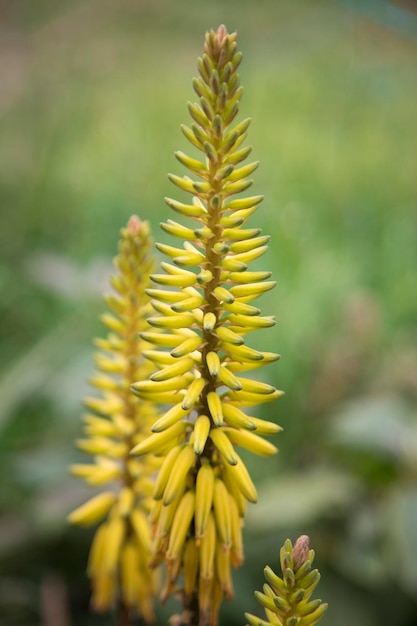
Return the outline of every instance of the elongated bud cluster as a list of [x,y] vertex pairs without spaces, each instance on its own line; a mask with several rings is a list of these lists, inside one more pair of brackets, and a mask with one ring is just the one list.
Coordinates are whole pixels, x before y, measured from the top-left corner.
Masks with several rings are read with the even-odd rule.
[[161,464],[156,458],[133,458],[129,455],[131,448],[143,440],[157,416],[154,405],[146,400],[139,400],[131,394],[130,387],[134,380],[147,378],[154,368],[140,355],[147,344],[138,335],[146,326],[146,316],[149,312],[149,299],[145,292],[154,263],[150,252],[152,244],[148,224],[133,216],[122,231],[118,255],[115,260],[117,272],[110,280],[116,292],[106,298],[111,312],[104,314],[102,320],[109,330],[107,337],[96,341],[99,351],[96,355],[97,374],[89,381],[99,392],[99,396],[87,398],[84,403],[90,411],[84,416],[84,438],[77,442],[80,449],[94,456],[94,463],[73,465],[70,471],[94,487],[110,483],[109,488],[95,496],[70,514],[69,519],[71,523],[88,526],[101,522],[94,536],[88,564],[88,572],[92,585],[92,608],[102,612],[121,602],[128,610],[136,608],[146,622],[153,621],[152,599],[157,590],[156,574],[149,571],[148,564],[150,556],[151,536],[148,515],[152,498],[152,476]]
[[206,34],[203,57],[198,60],[199,77],[192,83],[200,101],[188,105],[193,124],[181,128],[200,156],[195,158],[178,151],[175,157],[189,170],[190,176],[170,175],[171,182],[190,195],[189,203],[166,198],[168,206],[189,222],[185,225],[170,219],[161,225],[163,230],[181,241],[176,245],[157,244],[157,248],[169,259],[161,264],[163,272],[151,276],[157,287],[147,290],[155,312],[148,320],[152,329],[141,336],[157,348],[144,352],[157,368],[148,381],[141,380],[133,385],[133,391],[142,399],[171,406],[152,428],[154,435],[134,448],[133,454],[157,453],[165,456],[154,490],[155,503],[151,516],[154,526],[153,563],[166,562],[167,580],[164,597],[176,590],[179,575],[183,573],[185,607],[198,607],[200,625],[216,624],[218,606],[223,596],[230,598],[233,594],[230,567],[242,564],[243,556],[241,529],[247,501],[257,502],[256,488],[234,447],[240,446],[266,457],[278,451],[259,435],[272,435],[282,430],[277,425],[248,415],[243,409],[279,398],[283,394],[270,385],[247,377],[246,372],[275,361],[279,358],[275,353],[258,351],[246,345],[246,336],[252,331],[273,326],[274,318],[262,314],[252,301],[275,286],[268,271],[249,271],[249,264],[266,252],[269,238],[256,228],[246,228],[246,223],[262,200],[262,196],[240,197],[241,193],[251,186],[250,174],[259,166],[257,162],[242,164],[252,149],[244,146],[250,119],[235,123],[242,91],[237,70],[242,58],[236,47],[236,33],[228,34],[224,25]]
[[309,549],[309,538],[305,534],[297,539],[293,547],[288,538],[280,552],[280,561],[282,573],[282,577],[277,576],[270,567],[265,567],[264,574],[267,582],[263,587],[263,592],[254,592],[258,602],[265,608],[266,620],[261,619],[246,612],[247,626],[267,626],[271,624],[280,624],[284,626],[313,626],[318,623],[328,606],[319,599],[311,600],[311,596],[320,580],[320,575],[317,569],[311,569],[314,558],[314,551]]

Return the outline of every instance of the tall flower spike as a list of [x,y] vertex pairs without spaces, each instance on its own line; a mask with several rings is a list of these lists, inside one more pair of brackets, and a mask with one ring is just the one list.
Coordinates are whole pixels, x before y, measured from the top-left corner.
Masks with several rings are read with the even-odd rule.
[[149,571],[151,537],[148,515],[152,498],[153,484],[151,478],[160,465],[159,459],[133,459],[129,454],[132,447],[144,439],[157,415],[153,404],[145,400],[139,400],[131,394],[130,387],[135,380],[147,378],[154,369],[141,354],[147,344],[138,335],[146,326],[146,316],[149,312],[149,299],[145,292],[154,263],[150,252],[152,244],[147,223],[132,215],[126,228],[122,229],[118,255],[114,261],[118,273],[110,279],[116,293],[106,297],[107,303],[112,313],[105,313],[101,319],[109,330],[108,337],[95,341],[100,351],[95,355],[98,372],[90,381],[100,392],[100,397],[86,398],[85,403],[90,412],[83,417],[85,438],[76,442],[79,448],[95,457],[93,464],[72,465],[71,474],[82,478],[90,485],[99,486],[109,483],[109,487],[72,512],[68,518],[71,523],[88,526],[102,521],[95,534],[89,556],[88,571],[92,586],[92,606],[95,611],[105,612],[117,603],[126,613],[136,609],[147,623],[153,621],[152,599],[157,591],[157,575]]
[[243,146],[250,120],[234,123],[242,93],[237,71],[242,55],[236,49],[236,33],[228,34],[224,25],[206,35],[203,56],[197,61],[200,74],[193,84],[200,103],[189,103],[188,108],[194,123],[182,129],[186,137],[202,156],[197,159],[179,151],[175,156],[191,173],[191,177],[170,175],[171,182],[193,197],[189,204],[166,197],[167,206],[192,221],[186,226],[170,219],[161,225],[164,231],[185,241],[180,247],[157,243],[157,248],[171,260],[162,264],[163,272],[152,276],[157,288],[148,290],[156,314],[149,318],[150,325],[163,333],[145,332],[141,336],[158,347],[145,353],[159,368],[149,379],[132,385],[134,392],[143,399],[173,405],[153,426],[154,435],[133,449],[134,454],[167,453],[155,486],[153,564],[165,561],[167,575],[163,598],[177,591],[178,577],[183,574],[183,595],[185,610],[181,623],[194,623],[215,625],[222,597],[231,598],[233,593],[230,568],[239,566],[243,560],[241,529],[247,500],[257,502],[256,489],[243,462],[235,451],[235,446],[241,446],[263,456],[275,454],[277,449],[258,435],[273,435],[281,430],[279,426],[247,415],[242,409],[277,399],[282,393],[270,385],[245,377],[242,373],[277,360],[278,354],[258,351],[245,345],[245,337],[252,331],[273,326],[274,318],[261,316],[259,309],[248,303],[275,286],[268,271],[248,271],[248,264],[266,252],[269,237],[261,235],[261,229],[243,227],[262,200],[262,196],[236,197],[253,183],[248,177],[258,166],[257,162],[241,165],[252,149]]
[[270,567],[266,567],[264,572],[267,583],[263,587],[263,592],[254,592],[258,602],[264,607],[267,619],[263,620],[247,613],[245,615],[249,626],[267,626],[271,624],[278,624],[282,626],[313,626],[318,623],[328,606],[319,599],[315,600],[310,599],[320,579],[320,575],[317,569],[312,570],[311,566],[314,558],[314,551],[309,549],[309,536],[303,535],[297,539],[293,548],[291,542],[288,538],[280,552],[280,559],[282,574],[282,578],[276,575]]

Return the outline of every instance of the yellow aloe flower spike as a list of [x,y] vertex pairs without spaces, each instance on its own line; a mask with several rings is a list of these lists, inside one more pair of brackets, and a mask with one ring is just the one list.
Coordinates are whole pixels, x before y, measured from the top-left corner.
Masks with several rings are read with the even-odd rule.
[[89,556],[88,571],[92,588],[92,609],[102,613],[117,605],[128,614],[137,611],[147,623],[154,621],[153,599],[158,589],[157,573],[148,568],[151,552],[151,533],[148,516],[152,502],[153,476],[160,466],[160,461],[154,457],[133,459],[129,454],[132,447],[144,440],[158,415],[153,402],[136,399],[129,389],[134,381],[146,379],[155,369],[141,354],[148,345],[138,334],[146,328],[146,317],[149,312],[149,298],[145,293],[154,264],[151,253],[152,244],[148,223],[132,215],[126,227],[122,229],[118,255],[115,260],[117,272],[111,279],[115,292],[105,298],[111,312],[102,315],[102,320],[109,330],[108,337],[95,341],[100,350],[96,355],[97,374],[89,381],[99,392],[99,396],[85,399],[85,403],[90,412],[84,416],[84,438],[77,442],[80,449],[94,456],[94,463],[71,466],[71,472],[91,485],[109,484],[107,490],[94,496],[69,515],[69,522],[80,525],[94,525],[101,522],[95,534]]
[[314,551],[309,549],[309,536],[303,535],[298,538],[293,547],[288,538],[280,552],[280,561],[282,573],[282,579],[269,567],[265,568],[264,573],[267,583],[263,587],[263,593],[256,591],[255,596],[258,601],[264,608],[266,616],[266,621],[248,613],[244,614],[248,622],[247,626],[267,626],[271,624],[278,624],[282,626],[315,626],[321,618],[328,606],[319,599],[311,600],[312,595],[320,579],[320,574],[317,569],[312,570],[311,566],[314,559]]
[[269,238],[256,228],[246,228],[246,222],[262,201],[262,196],[241,197],[241,193],[251,186],[250,174],[259,166],[257,162],[242,164],[252,149],[244,146],[250,119],[236,122],[242,90],[237,72],[242,56],[237,50],[235,33],[229,34],[224,25],[206,35],[203,55],[198,61],[199,77],[192,82],[200,102],[187,104],[193,123],[182,127],[185,136],[200,153],[199,159],[177,151],[177,160],[188,169],[190,175],[168,177],[180,189],[191,196],[187,203],[166,197],[166,203],[182,218],[189,218],[187,227],[169,218],[162,229],[180,241],[175,245],[157,244],[158,250],[169,258],[161,264],[163,272],[151,276],[156,286],[148,291],[155,312],[148,320],[152,328],[141,336],[156,347],[145,354],[159,369],[147,380],[141,379],[131,388],[141,399],[173,406],[154,424],[152,437],[132,449],[132,454],[167,453],[153,496],[161,504],[153,510],[154,531],[153,563],[166,562],[166,582],[163,599],[177,592],[181,573],[184,581],[183,597],[185,610],[180,619],[182,624],[216,625],[220,601],[233,595],[231,569],[243,562],[242,526],[247,501],[256,502],[256,489],[242,460],[235,450],[235,446],[243,446],[256,454],[271,455],[278,450],[259,436],[277,434],[281,429],[275,424],[247,416],[243,409],[277,399],[283,394],[270,385],[246,377],[246,372],[277,360],[277,354],[258,351],[246,345],[246,336],[254,330],[271,327],[275,322],[271,316],[264,316],[251,302],[275,286],[268,271],[248,271],[250,263],[265,253]]

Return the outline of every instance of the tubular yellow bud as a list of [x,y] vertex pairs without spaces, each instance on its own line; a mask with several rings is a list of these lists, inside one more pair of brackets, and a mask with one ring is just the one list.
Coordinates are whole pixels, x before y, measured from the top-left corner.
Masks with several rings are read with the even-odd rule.
[[193,448],[190,444],[187,444],[181,451],[175,463],[175,471],[171,473],[166,486],[163,497],[163,502],[165,506],[171,503],[176,497],[180,490],[182,490],[185,484],[187,474],[195,462],[195,454]]
[[245,430],[240,430],[232,428],[224,428],[231,442],[236,445],[241,446],[258,455],[267,456],[275,455],[278,451],[275,446],[252,432],[249,432]]
[[212,391],[207,394],[207,402],[211,417],[212,417],[213,421],[216,426],[221,426],[223,423],[223,416],[222,403],[219,396],[216,392]]
[[107,541],[106,550],[103,561],[103,571],[107,573],[116,573],[120,550],[125,535],[126,523],[121,517],[115,517],[109,521],[107,525],[106,539]]
[[186,416],[188,412],[183,409],[180,402],[179,404],[175,405],[162,416],[152,427],[152,432],[156,433],[161,432],[165,430]]
[[194,273],[184,270],[183,269],[184,274],[155,274],[152,276],[152,280],[157,283],[165,286],[176,287],[182,287],[194,285],[196,281],[196,276]]
[[194,439],[193,446],[195,454],[200,455],[203,453],[209,435],[210,429],[210,419],[205,415],[200,415],[197,419],[195,424],[194,431]]
[[184,249],[175,247],[160,243],[156,243],[155,245],[158,250],[164,254],[171,257],[172,258],[174,258],[184,253]]
[[175,465],[177,459],[182,449],[182,445],[179,445],[172,448],[165,458],[161,467],[158,474],[154,487],[153,496],[155,500],[161,499],[165,490],[168,480],[172,472]]
[[151,343],[158,346],[165,347],[169,347],[173,348],[179,346],[184,340],[183,335],[170,333],[169,334],[146,332],[144,332],[139,335],[145,341]]
[[[243,462],[238,455],[234,453],[237,460],[236,464],[225,466],[232,480],[234,480],[238,488],[248,501],[255,503],[257,502],[257,493],[255,487]],[[227,439],[226,435],[223,436]]]
[[256,228],[248,229],[229,228],[225,228],[223,232],[223,237],[227,240],[235,241],[238,242],[242,242],[249,239],[252,239],[261,233],[261,229]]
[[283,431],[282,427],[272,422],[271,422],[257,418],[251,417],[251,421],[255,426],[256,433],[260,435],[273,435]]
[[201,338],[197,335],[192,336],[186,339],[171,351],[170,355],[176,358],[180,358],[194,351],[201,346]]
[[216,545],[216,527],[213,514],[209,513],[205,532],[201,539],[200,548],[200,577],[206,580],[212,579],[214,574],[214,560]]
[[203,322],[203,329],[208,332],[213,331],[217,322],[217,320],[215,314],[211,312],[209,312],[204,315]]
[[226,366],[221,366],[221,367],[218,373],[218,377],[220,381],[231,389],[238,391],[242,389],[242,384]]
[[192,491],[187,491],[182,497],[178,505],[172,524],[169,542],[166,557],[168,561],[178,558],[181,553],[191,521],[194,515],[195,499],[195,493]]
[[185,410],[190,410],[198,400],[202,391],[206,385],[206,381],[202,378],[197,378],[189,386],[182,402],[182,408]]
[[230,251],[236,253],[240,253],[247,252],[256,248],[264,246],[269,242],[270,238],[269,236],[263,236],[259,237],[255,237],[248,239],[234,242],[230,246]]
[[136,602],[137,592],[137,586],[139,582],[137,572],[139,565],[137,551],[132,542],[129,542],[123,549],[121,555],[121,577],[122,597],[127,606],[134,606]]
[[279,398],[283,396],[284,392],[276,389],[273,393],[265,394],[259,394],[243,391],[244,390],[235,392],[232,390],[227,394],[232,402],[237,402],[241,406],[250,406],[259,404],[265,402],[269,402]]
[[109,313],[104,313],[100,318],[103,324],[104,324],[111,330],[117,332],[115,333],[123,334],[125,329],[125,325],[120,319]]
[[147,518],[142,510],[135,508],[132,512],[130,518],[137,540],[142,549],[146,551],[150,551],[151,545],[150,527]]
[[231,572],[230,551],[223,549],[222,545],[218,542],[216,546],[215,563],[216,569],[216,573],[222,592],[228,600],[233,599],[234,594],[231,576]]
[[93,439],[81,440],[77,440],[76,443],[77,447],[87,453],[95,455],[108,453],[111,447],[112,443],[110,439],[103,437],[94,437]]
[[83,418],[86,424],[85,431],[88,435],[92,435],[113,436],[117,434],[117,429],[114,423],[107,419],[102,418],[91,415],[84,415]]
[[239,361],[262,361],[264,357],[262,353],[252,349],[244,345],[238,346],[232,344],[224,343],[224,348],[234,360]]
[[151,452],[155,452],[163,448],[168,442],[175,446],[178,438],[183,434],[186,427],[186,422],[178,422],[166,429],[162,432],[153,434],[133,448],[130,453],[140,455],[147,454]]
[[89,526],[95,524],[103,518],[109,511],[113,505],[116,499],[115,493],[110,492],[104,492],[92,498],[72,512],[68,517],[68,521],[73,524]]
[[152,326],[159,328],[166,329],[177,329],[190,326],[193,323],[194,319],[191,313],[183,313],[180,315],[173,315],[169,317],[152,317],[148,318],[148,323]]
[[229,549],[232,543],[231,522],[230,497],[222,479],[216,478],[214,486],[213,502],[213,506],[217,532],[225,549]]
[[168,219],[166,223],[160,223],[161,229],[173,236],[181,238],[186,240],[196,238],[193,230],[182,225],[170,219]]
[[197,276],[197,282],[200,284],[205,284],[211,281],[213,276],[211,271],[209,270],[202,270]]
[[199,540],[205,533],[209,514],[212,506],[214,489],[214,474],[213,469],[209,463],[204,462],[197,473],[196,484],[195,515],[195,529],[196,539]]
[[156,382],[158,381],[147,380],[138,382],[133,384],[131,388],[133,392],[139,395],[144,392],[152,394],[152,395],[165,392],[177,390],[181,389],[187,385],[187,378],[184,376],[177,376],[167,380]]
[[188,298],[187,298],[182,301],[178,304],[172,306],[172,310],[176,312],[180,312],[189,311],[198,307],[203,303],[203,299],[200,295]]
[[233,257],[224,257],[222,261],[221,262],[221,267],[232,272],[243,272],[246,270],[247,266],[246,264],[238,260]]
[[235,567],[239,566],[243,563],[244,557],[243,551],[242,528],[242,519],[239,513],[239,507],[233,495],[229,493],[229,506],[230,512],[231,534],[232,547],[231,552],[232,562]]
[[235,333],[225,326],[219,326],[216,330],[216,334],[219,338],[225,342],[230,343],[234,345],[242,345],[244,342],[243,338]]
[[242,390],[246,392],[258,394],[264,395],[262,394],[268,395],[276,391],[275,387],[265,383],[258,381],[252,380],[245,378],[238,378],[242,386]]
[[151,298],[153,298],[165,303],[174,304],[179,302],[185,299],[186,295],[182,292],[174,291],[169,291],[157,289],[147,289],[146,294]]
[[119,497],[118,506],[118,512],[122,517],[126,517],[130,514],[132,507],[134,503],[134,493],[130,487],[125,486],[121,489]]
[[243,411],[227,402],[223,402],[222,407],[224,418],[228,425],[232,426],[236,428],[243,428],[251,430],[255,430],[254,418],[247,416]]
[[[271,272],[263,271],[257,271],[251,272],[245,271],[244,273],[234,272],[230,272],[228,277],[230,281],[238,283],[245,283],[243,284],[259,282],[267,279],[271,277]],[[231,289],[230,292],[236,295]]]
[[220,287],[220,286],[215,288],[213,292],[217,299],[222,302],[230,303],[234,302],[234,298],[228,290],[223,287]]
[[222,456],[223,456],[229,465],[236,465],[238,462],[238,457],[234,450],[230,440],[224,432],[222,428],[213,428],[210,432],[210,437]]
[[94,536],[90,550],[88,559],[87,572],[90,577],[94,577],[98,575],[101,569],[103,558],[105,552],[106,542],[107,524],[103,523],[98,528]]
[[155,373],[151,377],[151,381],[163,381],[171,379],[180,376],[191,369],[195,364],[194,360],[190,357],[186,357],[177,360],[174,364],[170,365]]
[[217,353],[212,351],[207,354],[206,359],[207,366],[210,373],[214,378],[217,376],[219,370],[221,365],[219,357]]
[[224,308],[232,313],[252,316],[260,314],[260,309],[257,308],[238,301],[234,301],[233,303],[229,304],[225,303]]
[[240,326],[246,328],[268,328],[274,326],[276,322],[272,317],[268,317],[252,316],[236,314],[231,314],[229,317],[230,324],[233,326]]

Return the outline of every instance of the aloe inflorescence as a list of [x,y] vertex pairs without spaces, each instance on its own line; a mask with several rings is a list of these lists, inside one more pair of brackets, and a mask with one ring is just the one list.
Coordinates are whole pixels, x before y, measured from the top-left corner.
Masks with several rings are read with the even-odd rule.
[[199,77],[192,83],[200,101],[187,105],[194,123],[182,127],[184,134],[201,155],[198,159],[177,151],[176,156],[192,175],[169,177],[177,187],[191,196],[189,204],[166,197],[167,206],[190,221],[185,225],[169,219],[161,225],[165,232],[183,241],[177,246],[157,244],[157,248],[170,260],[161,264],[163,272],[151,276],[157,288],[147,289],[154,311],[148,322],[154,328],[140,335],[156,348],[144,352],[157,369],[148,380],[138,379],[131,389],[143,400],[171,406],[152,426],[153,434],[133,449],[135,455],[159,454],[165,457],[154,487],[154,503],[151,513],[154,535],[152,565],[165,561],[166,577],[163,598],[181,590],[185,609],[180,623],[216,625],[220,599],[233,597],[231,566],[237,567],[243,562],[242,527],[247,501],[257,502],[256,489],[244,464],[234,448],[240,446],[261,455],[276,454],[277,448],[259,435],[272,435],[282,430],[276,424],[248,415],[244,410],[280,397],[282,393],[270,385],[247,377],[245,372],[278,360],[276,353],[258,351],[246,345],[246,337],[252,331],[273,326],[275,322],[250,302],[275,286],[268,271],[249,271],[248,265],[266,252],[269,238],[257,228],[247,228],[246,223],[262,200],[262,196],[239,197],[253,182],[249,177],[259,163],[243,164],[252,149],[244,146],[250,119],[235,123],[242,92],[237,71],[242,56],[236,47],[236,33],[229,34],[223,25],[206,34],[203,56],[198,61]]
[[149,298],[145,293],[154,264],[148,223],[132,215],[126,228],[122,229],[118,255],[114,261],[118,273],[110,279],[115,291],[106,298],[110,311],[100,318],[109,330],[107,337],[95,340],[99,350],[96,354],[97,374],[89,381],[99,392],[99,396],[87,398],[84,403],[89,411],[84,417],[84,438],[77,442],[80,449],[94,456],[94,463],[73,465],[71,472],[93,486],[108,485],[107,490],[99,493],[70,514],[69,519],[72,523],[87,526],[101,522],[95,534],[89,556],[88,571],[92,586],[92,608],[103,613],[117,604],[127,614],[136,609],[147,623],[153,621],[152,600],[157,590],[156,577],[149,569],[151,537],[148,516],[152,500],[153,476],[161,464],[158,458],[132,458],[129,451],[145,438],[157,416],[155,405],[132,395],[130,388],[134,380],[147,378],[154,369],[151,363],[143,358],[142,351],[147,345],[138,334],[147,327],[146,318],[149,313]]
[[269,567],[265,567],[264,574],[267,582],[263,587],[263,592],[254,592],[258,602],[264,607],[267,619],[264,620],[248,613],[245,615],[249,626],[268,626],[273,623],[282,626],[315,626],[321,618],[328,606],[319,599],[311,600],[312,595],[320,579],[320,571],[311,568],[314,558],[314,551],[309,549],[309,539],[305,534],[298,538],[293,547],[291,542],[288,538],[280,552],[280,562],[282,573],[281,578]]

